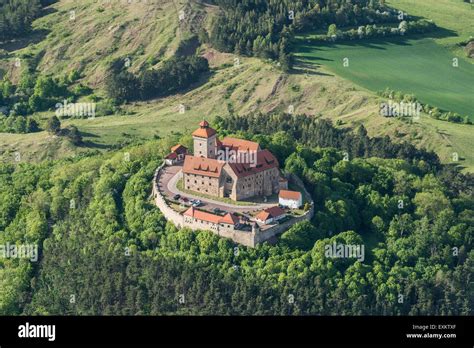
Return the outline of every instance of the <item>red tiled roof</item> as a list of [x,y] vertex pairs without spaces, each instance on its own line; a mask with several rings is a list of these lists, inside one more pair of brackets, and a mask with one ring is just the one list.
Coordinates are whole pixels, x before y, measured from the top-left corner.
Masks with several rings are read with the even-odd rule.
[[284,190],[280,190],[279,195],[280,198],[294,200],[299,200],[301,197],[301,193],[297,191]]
[[256,165],[252,167],[249,163],[229,163],[229,165],[235,173],[237,177],[243,177],[255,174],[264,171],[268,169],[274,168],[279,166],[278,161],[273,154],[269,151],[267,149],[257,152],[257,161]]
[[190,207],[185,213],[184,211],[184,215],[192,217],[202,221],[206,221],[217,224],[221,223],[225,223],[234,225],[238,222],[238,218],[232,214],[228,213],[223,217],[210,213],[198,210],[193,207]]
[[257,219],[261,221],[265,221],[269,219],[270,218],[276,218],[280,216],[287,214],[284,210],[277,206],[275,206],[266,209],[260,212],[255,216],[256,218]]
[[248,152],[246,151],[256,151],[260,150],[260,147],[258,143],[242,139],[234,138],[230,137],[226,137],[221,141],[222,145],[222,147],[227,147],[235,150]]
[[269,219],[270,218],[270,214],[269,213],[265,211],[262,211],[258,213],[255,217],[257,219],[261,221],[265,221]]
[[180,144],[177,144],[171,148],[171,152],[174,152],[178,154],[183,154],[187,153],[188,148]]
[[226,164],[223,162],[221,162],[215,159],[205,158],[188,155],[185,158],[183,166],[183,173],[194,174],[211,177],[220,177],[222,168]]
[[208,138],[216,134],[216,132],[213,128],[209,127],[209,123],[207,121],[203,121],[199,123],[200,127],[191,134],[194,136],[204,138]]
[[174,152],[173,152],[169,154],[164,158],[167,159],[172,159],[172,160],[177,158],[177,154]]
[[239,219],[235,215],[228,213],[220,220],[220,222],[225,223],[231,224],[234,225],[238,223]]

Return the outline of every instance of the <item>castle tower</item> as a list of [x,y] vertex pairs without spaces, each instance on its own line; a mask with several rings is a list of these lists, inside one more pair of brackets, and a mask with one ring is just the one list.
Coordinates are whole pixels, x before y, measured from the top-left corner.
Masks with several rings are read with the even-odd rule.
[[194,142],[194,156],[199,157],[212,158],[216,158],[217,146],[217,134],[215,130],[209,126],[209,123],[204,120],[199,124],[200,127],[192,133],[193,138]]

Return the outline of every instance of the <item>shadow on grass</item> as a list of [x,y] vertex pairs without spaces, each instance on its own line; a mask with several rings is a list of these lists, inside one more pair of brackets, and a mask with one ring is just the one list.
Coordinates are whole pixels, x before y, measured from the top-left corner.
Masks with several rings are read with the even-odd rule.
[[[330,76],[334,76],[334,75],[321,72],[317,70],[321,65],[316,63],[310,62],[306,60],[296,59],[293,67],[290,73],[296,75],[309,75]],[[312,59],[307,59],[310,60]]]
[[297,51],[303,53],[308,53],[320,50],[324,50],[326,48],[340,48],[341,46],[352,47],[359,47],[385,50],[387,45],[392,45],[411,46],[415,44],[413,41],[424,39],[435,39],[459,36],[455,31],[438,27],[437,29],[431,32],[420,34],[412,34],[404,36],[389,36],[358,40],[343,40],[335,42],[325,42],[314,39],[304,38],[297,39]]
[[107,150],[115,148],[113,146],[106,144],[95,143],[95,142],[88,140],[86,140],[82,142],[82,143],[79,147],[85,148],[96,149],[107,149]]
[[95,134],[86,132],[80,131],[80,133],[82,137],[95,138],[99,138],[99,136]]
[[10,41],[0,42],[0,48],[10,53],[24,48],[31,44],[35,44],[43,41],[50,32],[49,30],[43,29],[39,29],[41,30],[36,30],[24,37],[18,38]]
[[[467,167],[457,162],[458,163],[449,163],[443,164],[447,167],[451,167],[460,171],[460,172],[465,169],[467,168]],[[460,156],[459,161],[465,161],[465,158],[461,158]]]

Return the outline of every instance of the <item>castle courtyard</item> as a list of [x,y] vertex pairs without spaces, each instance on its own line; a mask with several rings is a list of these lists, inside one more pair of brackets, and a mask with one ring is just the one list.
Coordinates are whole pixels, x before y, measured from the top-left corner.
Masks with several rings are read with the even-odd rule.
[[[232,204],[213,199],[208,198],[201,195],[181,191],[177,186],[178,182],[182,177],[182,164],[177,164],[164,167],[158,181],[158,186],[161,193],[165,197],[170,201],[175,201],[174,197],[178,194],[181,196],[180,203],[189,206],[192,199],[199,200],[203,203],[199,208],[200,210],[204,210],[212,212],[215,208],[220,210],[232,213],[238,213],[246,215],[251,214],[276,205],[278,202],[278,197],[270,197],[266,203],[257,203],[258,199],[252,200],[256,203],[249,201],[253,204],[247,205],[242,205],[242,202],[238,204]],[[182,198],[186,198],[189,202],[184,202]]]

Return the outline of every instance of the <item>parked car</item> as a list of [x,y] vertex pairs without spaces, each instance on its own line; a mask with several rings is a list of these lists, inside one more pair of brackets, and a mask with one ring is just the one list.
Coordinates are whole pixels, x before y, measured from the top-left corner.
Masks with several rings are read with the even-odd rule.
[[189,201],[188,198],[184,197],[182,199],[183,202],[187,203]]
[[179,194],[177,194],[173,196],[174,201],[175,200],[179,200],[181,197],[181,195]]
[[202,202],[199,200],[194,200],[193,202],[192,200],[192,204],[194,207],[198,207],[202,205]]
[[217,207],[213,209],[213,212],[216,214],[220,214],[225,213],[224,211],[219,208],[217,208]]

